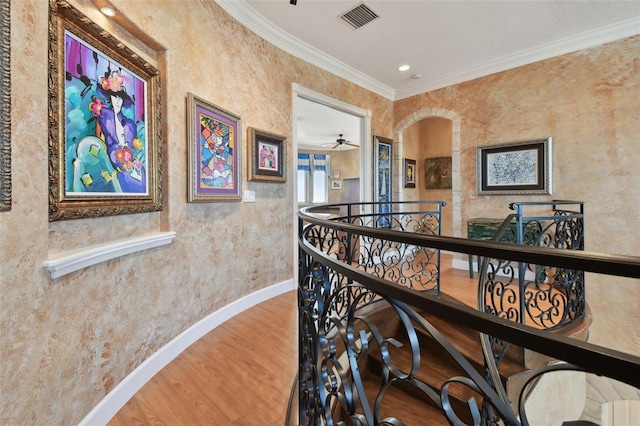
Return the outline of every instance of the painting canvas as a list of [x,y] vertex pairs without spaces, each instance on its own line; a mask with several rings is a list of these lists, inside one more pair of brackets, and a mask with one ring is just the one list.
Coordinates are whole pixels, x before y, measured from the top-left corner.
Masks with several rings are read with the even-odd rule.
[[50,2],[50,23],[52,38],[50,45],[50,80],[57,83],[50,86],[50,125],[52,129],[49,144],[52,169],[50,175],[50,220],[55,220],[162,210],[161,199],[159,149],[160,137],[157,113],[160,101],[158,72],[121,43],[93,24],[65,2]]
[[391,212],[392,190],[392,140],[374,136],[374,201],[380,203],[375,205],[376,213],[380,214],[376,220],[377,227],[391,227],[391,218],[389,214]]
[[240,117],[189,93],[187,100],[188,104],[189,154],[189,202],[226,201],[239,201],[241,197],[241,183],[240,162],[241,152],[240,143],[241,137],[240,130],[241,124]]
[[427,158],[425,161],[425,189],[448,189],[452,188],[452,175],[451,171],[452,167],[452,157],[438,157],[434,158]]
[[478,194],[551,194],[552,189],[551,170],[551,138],[487,146],[478,148],[477,166],[478,172]]
[[285,137],[261,130],[249,127],[248,132],[248,171],[249,175],[248,180],[252,181],[278,183],[286,183],[286,150]]
[[405,159],[404,164],[404,188],[415,188],[416,184],[416,161],[411,159]]

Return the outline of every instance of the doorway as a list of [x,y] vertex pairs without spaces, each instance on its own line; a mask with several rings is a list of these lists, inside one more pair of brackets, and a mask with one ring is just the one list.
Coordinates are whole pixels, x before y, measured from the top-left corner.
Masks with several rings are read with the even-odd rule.
[[[294,264],[298,265],[298,224],[296,212],[299,208],[298,199],[299,180],[298,173],[298,153],[318,153],[326,157],[318,157],[318,163],[324,166],[323,171],[326,175],[327,194],[327,202],[331,203],[369,201],[373,199],[371,166],[373,149],[371,141],[371,115],[370,111],[354,106],[293,83],[293,131],[292,154],[294,170],[293,177],[293,224]],[[294,281],[298,282],[298,270],[294,267]],[[314,136],[303,129],[313,129]],[[302,114],[306,111],[315,111],[311,114]],[[340,143],[339,139],[344,139],[344,143]]]

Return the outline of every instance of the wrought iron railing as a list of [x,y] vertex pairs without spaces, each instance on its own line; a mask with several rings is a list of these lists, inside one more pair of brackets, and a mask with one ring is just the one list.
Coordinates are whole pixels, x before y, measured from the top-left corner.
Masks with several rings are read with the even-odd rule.
[[[454,346],[425,314],[434,315],[452,325],[460,326],[565,362],[535,371],[534,377],[559,369],[593,372],[640,388],[640,357],[582,342],[483,312],[439,296],[434,289],[426,292],[411,285],[400,285],[390,278],[391,274],[376,274],[374,265],[358,259],[384,260],[385,256],[362,256],[375,241],[387,241],[401,247],[478,255],[488,259],[499,259],[614,276],[640,278],[640,258],[517,244],[471,240],[360,225],[375,222],[373,215],[367,220],[367,212],[359,212],[359,220],[332,220],[315,215],[304,209],[298,213],[300,224],[299,342],[298,424],[315,424],[400,425],[406,412],[387,404],[389,394],[399,389],[412,391],[420,403],[433,406],[452,424],[528,424],[523,397],[517,405],[507,399],[500,379],[487,377],[482,366],[478,367],[463,354],[464,348]],[[435,386],[425,378],[435,373],[434,366],[420,361],[426,352],[439,351],[455,362],[459,371]],[[380,361],[378,384],[372,387],[364,373],[365,357],[374,352]],[[466,388],[471,395],[461,407],[453,401],[453,388]],[[330,240],[351,248],[344,251],[328,249]],[[400,362],[399,352],[403,350],[409,353],[410,362]],[[391,322],[398,324],[398,328],[389,329]],[[430,343],[425,346],[425,336],[430,336]]]
[[[423,247],[385,239],[378,236],[369,236],[327,227],[313,227],[308,235],[318,249],[329,255],[374,275],[416,290],[435,290],[438,294],[440,290],[440,250],[430,247]],[[442,209],[446,203],[442,201],[418,201],[399,203],[370,203],[336,204],[303,209],[307,214],[314,215],[319,213],[328,220],[355,225],[361,227],[389,229],[402,232],[439,236],[441,232],[441,221]],[[396,206],[382,213],[372,213],[380,204]],[[402,206],[403,211],[398,211],[397,206]]]
[[[537,264],[485,257],[482,264],[478,290],[478,306],[480,310],[514,321],[531,324],[544,329],[551,329],[567,325],[583,317],[586,310],[584,271]],[[581,201],[556,201],[548,202],[527,202],[511,203],[510,208],[516,212],[506,218],[497,232],[494,241],[571,250],[584,250],[584,206]]]

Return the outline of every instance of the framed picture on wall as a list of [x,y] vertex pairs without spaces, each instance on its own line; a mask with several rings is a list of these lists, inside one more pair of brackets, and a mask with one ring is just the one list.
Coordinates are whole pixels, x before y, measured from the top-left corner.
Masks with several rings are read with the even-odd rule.
[[392,177],[393,141],[379,136],[373,136],[374,148],[374,196],[376,219],[376,226],[386,228],[391,226],[392,193]]
[[276,183],[285,183],[287,179],[286,174],[286,137],[253,128],[249,128],[248,133],[247,152],[248,150],[248,180],[252,181]]
[[477,149],[477,188],[478,194],[485,195],[519,194],[552,194],[552,137],[544,139],[532,140],[479,147]]
[[452,157],[436,157],[434,158],[429,158],[425,159],[425,189],[452,189]]
[[116,38],[110,35],[66,2],[50,1],[49,6],[49,168],[49,221],[156,211],[162,209],[160,146],[161,142],[160,111],[160,73]]
[[188,92],[187,101],[187,120],[189,163],[188,184],[188,202],[241,201],[241,121],[239,116],[214,105]]
[[404,188],[416,188],[416,161],[411,159],[404,159]]

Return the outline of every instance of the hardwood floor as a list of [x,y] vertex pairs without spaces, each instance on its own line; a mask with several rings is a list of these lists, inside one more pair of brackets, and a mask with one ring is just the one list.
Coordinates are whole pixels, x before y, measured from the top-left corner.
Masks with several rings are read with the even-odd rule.
[[149,425],[227,426],[232,425],[284,425],[290,392],[297,370],[297,297],[295,292],[289,292],[262,303],[227,321],[196,342],[169,364],[141,389],[116,415],[108,425],[114,426]]
[[[295,292],[289,292],[264,302],[229,320],[209,333],[186,350],[148,382],[110,421],[109,426],[152,425],[225,426],[234,425],[253,426],[284,425],[291,388],[297,371],[297,297]],[[477,279],[470,279],[467,271],[450,269],[451,258],[443,256],[442,286],[443,292],[473,306],[475,305]]]

